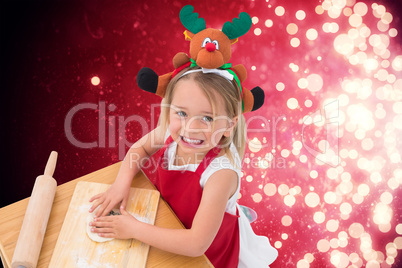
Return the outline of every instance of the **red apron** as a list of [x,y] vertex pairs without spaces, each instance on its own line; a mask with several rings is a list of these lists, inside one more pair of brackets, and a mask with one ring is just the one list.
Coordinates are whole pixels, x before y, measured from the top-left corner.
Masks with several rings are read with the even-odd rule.
[[[173,140],[170,136],[166,142],[164,147],[160,151],[161,154],[158,161],[157,177],[155,183],[162,196],[168,203],[181,221],[187,229],[191,228],[194,217],[200,204],[203,191],[200,185],[200,179],[201,175],[211,162],[219,153],[220,149],[214,148],[209,151],[200,164],[195,172],[178,170],[168,170],[168,159],[164,157],[166,149]],[[238,263],[240,243],[239,238],[238,211],[236,216],[226,212],[219,230],[209,249],[205,253],[214,266],[218,268],[229,267],[237,267]]]

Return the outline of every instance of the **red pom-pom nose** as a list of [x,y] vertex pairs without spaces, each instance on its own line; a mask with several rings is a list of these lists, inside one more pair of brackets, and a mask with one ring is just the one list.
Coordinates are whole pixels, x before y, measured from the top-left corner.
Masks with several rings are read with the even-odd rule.
[[214,43],[208,43],[205,45],[205,49],[209,52],[212,52],[216,50],[216,47]]

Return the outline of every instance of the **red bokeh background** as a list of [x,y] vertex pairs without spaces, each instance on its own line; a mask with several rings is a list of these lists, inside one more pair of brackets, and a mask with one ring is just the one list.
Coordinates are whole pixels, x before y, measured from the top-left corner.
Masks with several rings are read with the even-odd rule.
[[[281,1],[277,0],[233,1],[161,1],[130,1],[93,0],[89,1],[6,1],[1,4],[2,145],[5,149],[3,154],[1,184],[1,207],[29,196],[36,177],[42,173],[51,150],[59,152],[58,162],[54,176],[61,184],[121,160],[128,146],[154,127],[159,115],[153,105],[160,103],[159,97],[142,91],[136,86],[136,73],[144,66],[151,67],[161,75],[172,70],[171,58],[179,51],[188,52],[189,44],[183,37],[184,28],[180,23],[178,15],[182,6],[192,4],[209,27],[218,28],[244,10],[254,17],[252,29],[233,46],[231,63],[244,65],[249,73],[243,86],[250,88],[259,85],[266,93],[265,105],[256,112],[247,114],[250,132],[248,138],[254,141],[247,149],[243,172],[240,203],[257,210],[258,218],[252,225],[256,232],[268,236],[279,252],[279,257],[272,267],[346,267],[350,265],[374,267],[396,267],[400,265],[401,210],[401,129],[400,112],[402,73],[384,64],[371,71],[366,71],[361,64],[354,65],[334,49],[335,37],[352,29],[345,11],[335,19],[326,12],[319,14],[315,10],[323,1]],[[393,17],[390,27],[399,30],[397,37],[389,37],[389,63],[401,55],[401,15],[398,11],[398,1],[365,1],[369,11],[362,19],[373,34],[389,34],[376,29],[379,19],[372,15],[373,3],[384,6]],[[368,111],[385,110],[386,116],[370,116],[376,127],[366,130],[364,138],[371,139],[372,147],[362,147],[362,140],[345,126],[354,117],[348,113],[348,106],[363,104]],[[328,99],[341,100],[337,119],[345,117],[336,130],[342,134],[333,136],[325,125],[305,125],[305,116],[323,112]],[[388,231],[381,231],[373,219],[375,208],[384,193],[392,198],[387,207],[391,212]],[[331,148],[350,156],[340,156],[338,164],[319,163],[308,148],[316,152],[322,151],[321,140],[327,140]],[[363,99],[342,87],[343,80],[370,79],[373,93]],[[367,257],[361,247],[362,240],[349,234],[352,223],[359,223],[370,238],[375,257]],[[324,83],[317,92],[301,87],[298,82],[310,74],[318,74]],[[353,196],[364,183],[370,190],[361,203],[353,202]],[[381,98],[376,89],[390,84],[395,96],[391,98]],[[336,22],[340,29],[335,34],[322,30],[325,22]],[[393,131],[393,145],[398,153],[390,153],[385,136],[386,131]],[[395,75],[387,83],[374,74],[380,69],[386,69],[389,75]],[[341,252],[347,254],[357,253],[360,261],[345,263]],[[324,198],[327,192],[336,193],[341,202],[330,203]],[[306,31],[312,28],[317,29],[318,37],[313,40],[306,39]],[[320,240],[332,241],[331,247],[324,251],[317,246]],[[352,207],[350,212],[342,216],[340,206],[348,202]],[[366,54],[380,61],[367,40]],[[325,221],[319,224],[314,218],[315,212],[324,212]],[[287,26],[294,22],[298,27],[297,33],[289,34]],[[348,245],[341,245],[339,234],[346,231]],[[309,192],[319,197],[317,205],[312,205]],[[294,16],[300,9],[307,15],[301,20]],[[357,1],[345,1],[346,7],[352,10]],[[285,15],[278,15],[275,11],[278,6],[285,8]],[[95,76],[100,77],[100,84],[95,86],[90,81]],[[339,190],[343,181],[348,181],[349,190]],[[380,157],[381,169],[370,169]],[[291,40],[295,37],[299,39],[301,45],[291,46]],[[338,224],[334,232],[328,226],[328,222]],[[376,183],[372,173],[379,174],[382,180]],[[390,187],[389,179],[399,182],[396,187]],[[296,141],[303,142],[303,146],[295,151]],[[72,137],[88,146],[77,146]],[[288,103],[290,98],[297,101],[295,107]],[[347,104],[341,105],[345,94],[348,100]],[[308,252],[315,260],[305,257]],[[389,247],[397,248],[395,254]],[[357,157],[350,157],[352,151]],[[359,160],[370,164],[363,165]]]

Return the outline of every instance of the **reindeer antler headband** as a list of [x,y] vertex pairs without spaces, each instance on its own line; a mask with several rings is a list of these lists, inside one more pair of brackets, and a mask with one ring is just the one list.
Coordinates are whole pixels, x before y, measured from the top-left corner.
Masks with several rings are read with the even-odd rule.
[[[190,4],[183,7],[180,13],[180,21],[186,29],[184,32],[185,40],[190,41],[190,57],[183,52],[177,53],[173,59],[174,71],[163,75],[159,76],[151,69],[146,67],[141,69],[137,76],[137,82],[140,88],[158,95],[164,97],[167,86],[172,77],[185,68],[198,66],[204,70],[211,69],[226,70],[235,80],[238,85],[242,97],[243,107],[243,113],[253,111],[261,107],[264,102],[265,95],[263,90],[258,86],[249,91],[241,85],[247,76],[247,72],[244,66],[240,64],[233,67],[228,61],[231,57],[231,45],[237,42],[239,37],[248,32],[251,27],[252,23],[250,16],[244,12],[240,13],[238,18],[233,19],[233,22],[225,22],[221,30],[206,27],[204,18],[198,18],[198,13],[194,13],[194,9]],[[221,74],[218,70],[216,73]]]

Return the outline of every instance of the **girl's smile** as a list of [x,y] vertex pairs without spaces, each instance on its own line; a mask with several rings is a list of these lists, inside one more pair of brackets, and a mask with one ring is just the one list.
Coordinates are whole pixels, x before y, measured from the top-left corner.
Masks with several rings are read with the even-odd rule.
[[184,143],[185,144],[189,145],[191,148],[192,146],[196,147],[200,145],[205,141],[203,140],[196,139],[192,139],[182,136],[180,136],[181,139]]

